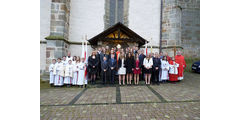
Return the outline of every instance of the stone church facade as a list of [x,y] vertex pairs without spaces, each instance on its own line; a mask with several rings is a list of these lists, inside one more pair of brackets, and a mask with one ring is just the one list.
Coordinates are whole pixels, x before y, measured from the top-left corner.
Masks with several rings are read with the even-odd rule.
[[[73,56],[81,56],[81,46],[83,42],[90,39],[119,22],[121,23],[136,33],[149,42],[148,47],[152,46],[154,52],[159,52],[159,51],[168,52],[172,57],[174,48],[183,51],[183,54],[187,57],[200,58],[200,0],[40,0],[40,67],[41,75],[48,71],[48,67],[52,60],[66,55],[69,50]],[[88,54],[93,50],[92,46],[88,42]]]

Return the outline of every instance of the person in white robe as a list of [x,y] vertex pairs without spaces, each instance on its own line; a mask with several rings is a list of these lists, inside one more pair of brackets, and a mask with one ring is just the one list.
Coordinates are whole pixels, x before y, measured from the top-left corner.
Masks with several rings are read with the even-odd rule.
[[71,56],[71,52],[68,52],[67,57],[66,55],[66,59],[67,63],[69,60],[73,61],[73,57]]
[[168,57],[164,56],[162,62],[161,60],[162,63],[161,64],[162,72],[161,77],[161,81],[164,83],[167,81],[169,76],[168,77],[169,64],[167,60],[167,58]]
[[60,58],[58,58],[58,60],[56,61],[58,61],[55,65],[53,74],[55,75],[55,79],[54,86],[62,86],[63,84],[64,70],[64,68],[63,63],[62,63]]
[[80,61],[76,61],[75,65],[74,63],[73,66],[73,80],[72,85],[77,85],[78,78],[79,70]]
[[84,61],[84,58],[81,58],[81,62],[79,64],[78,72],[79,70],[78,74],[77,85],[81,86],[81,89],[85,83],[85,78],[84,73],[85,75],[85,69],[86,65]]
[[61,61],[65,67],[68,63],[68,61],[66,60],[66,56],[63,56],[62,59],[62,61]]
[[[62,59],[61,63],[62,62],[63,63],[63,67],[64,73],[65,74],[65,70],[66,66],[68,63],[67,59],[66,61],[66,56],[63,56]],[[63,77],[63,81],[65,81],[65,76]]]
[[178,70],[179,64],[175,62],[175,58],[173,56],[172,59],[169,63],[169,81],[172,82],[178,81]]
[[50,80],[49,78],[49,83],[52,87],[54,84],[55,79],[54,81],[55,78],[55,75],[53,73],[55,67],[56,61],[56,59],[54,59],[53,58],[52,63],[49,67],[49,72]]
[[72,60],[72,64],[75,65],[76,63],[76,61],[77,57],[75,55]]
[[65,68],[65,75],[64,84],[68,85],[66,86],[69,87],[70,87],[72,83],[73,77],[73,69],[72,60],[69,60],[69,61]]

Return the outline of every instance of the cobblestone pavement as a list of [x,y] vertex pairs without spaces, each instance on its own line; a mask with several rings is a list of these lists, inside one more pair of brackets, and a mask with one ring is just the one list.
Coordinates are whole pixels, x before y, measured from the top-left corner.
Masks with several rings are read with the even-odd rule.
[[142,119],[147,120],[195,120],[200,119],[200,75],[195,73],[185,73],[185,79],[182,81],[175,84],[169,83],[157,85],[151,85],[147,86],[142,84],[137,86],[133,85],[129,86],[120,86],[116,85],[112,86],[103,86],[99,85],[91,86],[90,85],[86,88],[55,88],[41,89],[40,106],[40,116],[41,120],[76,120],[80,119],[85,120],[134,120]]

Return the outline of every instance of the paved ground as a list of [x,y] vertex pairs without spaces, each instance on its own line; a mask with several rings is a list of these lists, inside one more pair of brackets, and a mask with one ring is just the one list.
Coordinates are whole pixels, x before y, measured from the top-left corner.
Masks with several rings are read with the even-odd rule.
[[136,120],[140,119],[151,120],[194,120],[200,119],[200,75],[195,73],[185,73],[185,79],[179,83],[173,84],[169,83],[157,85],[145,86],[141,80],[141,85],[135,86],[121,86],[115,85],[109,86],[103,86],[99,84],[85,88],[51,88],[41,89],[40,106],[41,104],[40,110],[41,120],[57,120],[61,119],[65,120],[76,120],[80,119],[87,120],[93,119],[100,120]]

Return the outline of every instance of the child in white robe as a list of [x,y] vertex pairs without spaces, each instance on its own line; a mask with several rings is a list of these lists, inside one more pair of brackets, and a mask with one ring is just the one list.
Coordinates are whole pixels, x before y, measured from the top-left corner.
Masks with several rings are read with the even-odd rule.
[[79,70],[78,75],[77,85],[81,86],[82,89],[83,85],[84,83],[85,85],[85,78],[84,73],[85,75],[85,70],[86,64],[85,66],[84,58],[82,58],[80,64],[79,62],[79,66],[78,70],[79,68],[78,72]]
[[69,87],[70,87],[72,83],[73,75],[73,69],[72,60],[69,60],[68,63],[65,68],[65,75],[64,84],[68,85],[66,86]]
[[64,70],[63,63],[62,63],[60,58],[58,58],[58,60],[56,61],[59,61],[55,64],[54,73],[53,74],[55,75],[55,79],[54,86],[62,86],[63,84]]
[[72,85],[77,85],[78,78],[79,70],[79,66],[80,62],[78,59],[74,65],[73,63],[73,80]]
[[161,60],[162,63],[161,64],[162,72],[161,76],[161,80],[164,84],[168,79],[169,75],[168,76],[169,64],[167,60],[167,58],[168,57],[164,56],[162,62]]
[[54,59],[53,58],[52,63],[49,67],[49,71],[50,75],[48,76],[50,76],[49,83],[52,87],[53,85],[55,80],[53,79],[55,79],[55,75],[53,73],[55,67],[56,59]]
[[[63,67],[64,73],[65,75],[65,70],[66,66],[68,63],[67,59],[66,61],[66,56],[63,56],[62,59],[61,63],[62,62],[63,63]],[[65,76],[63,76],[63,81],[65,81]]]
[[179,64],[175,62],[175,58],[173,56],[172,59],[169,63],[169,80],[170,82],[174,82],[178,81],[178,70]]
[[76,63],[76,61],[77,57],[75,55],[72,60],[72,64],[75,65]]

